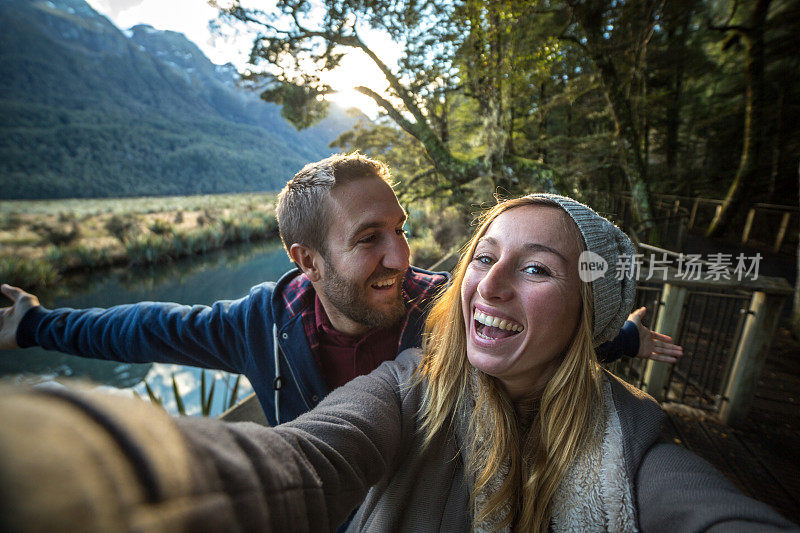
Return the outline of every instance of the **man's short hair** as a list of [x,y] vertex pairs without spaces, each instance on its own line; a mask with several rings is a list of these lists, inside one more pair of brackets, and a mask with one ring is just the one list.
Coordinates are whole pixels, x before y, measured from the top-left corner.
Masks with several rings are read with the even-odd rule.
[[355,152],[350,154],[336,154],[320,161],[308,164],[289,181],[280,192],[277,199],[276,213],[280,237],[288,254],[293,243],[300,243],[325,255],[327,231],[331,224],[329,208],[326,200],[335,186],[362,179],[380,179],[391,185],[389,170],[385,164]]

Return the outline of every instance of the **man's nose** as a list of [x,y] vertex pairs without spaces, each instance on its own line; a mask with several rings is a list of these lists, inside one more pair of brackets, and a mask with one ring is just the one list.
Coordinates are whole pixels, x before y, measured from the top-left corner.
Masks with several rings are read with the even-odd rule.
[[409,247],[404,235],[395,235],[388,243],[383,257],[382,264],[385,268],[401,271],[405,271],[409,266],[409,258],[410,254]]

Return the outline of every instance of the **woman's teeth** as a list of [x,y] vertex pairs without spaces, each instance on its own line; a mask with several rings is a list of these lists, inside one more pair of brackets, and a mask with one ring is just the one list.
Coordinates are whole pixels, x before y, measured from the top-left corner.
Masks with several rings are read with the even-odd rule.
[[492,327],[513,332],[519,332],[523,330],[523,326],[508,319],[501,319],[501,318],[488,315],[477,309],[474,309],[474,317],[475,321],[486,326]]

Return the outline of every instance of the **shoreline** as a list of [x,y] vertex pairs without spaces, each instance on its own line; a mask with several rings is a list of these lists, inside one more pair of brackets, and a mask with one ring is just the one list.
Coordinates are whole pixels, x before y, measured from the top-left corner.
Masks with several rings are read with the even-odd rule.
[[47,209],[11,210],[15,206],[29,207],[28,203],[0,202],[0,281],[32,290],[51,288],[65,276],[95,270],[125,266],[158,264],[196,255],[200,255],[236,244],[266,240],[277,237],[277,223],[274,213],[274,194],[248,194],[237,195],[81,200],[74,199],[40,201]]

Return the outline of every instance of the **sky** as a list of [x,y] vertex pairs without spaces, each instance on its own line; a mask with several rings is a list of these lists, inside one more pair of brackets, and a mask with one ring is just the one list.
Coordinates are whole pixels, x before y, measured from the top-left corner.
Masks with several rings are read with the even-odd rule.
[[[233,63],[240,71],[244,71],[252,40],[246,36],[226,37],[212,34],[208,22],[216,17],[216,9],[209,6],[206,0],[86,0],[94,9],[107,17],[122,30],[141,24],[148,24],[159,30],[170,30],[182,33],[201,48],[211,61],[218,64]],[[354,91],[353,87],[363,84],[382,94],[387,85],[384,77],[375,65],[362,53],[351,52],[345,57],[340,67],[323,78],[328,83],[338,92],[328,98],[346,108],[357,107],[373,118],[377,113],[377,107],[372,100]],[[390,65],[398,59],[398,47],[387,37],[373,31],[362,34],[362,38]]]

